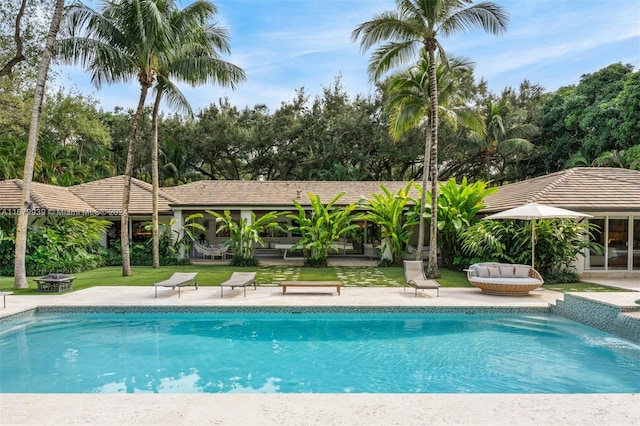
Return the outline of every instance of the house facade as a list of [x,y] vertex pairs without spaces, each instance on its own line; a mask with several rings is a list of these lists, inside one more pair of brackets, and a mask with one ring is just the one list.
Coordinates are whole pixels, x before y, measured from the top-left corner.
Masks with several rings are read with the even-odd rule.
[[577,258],[574,265],[582,277],[617,276],[640,276],[640,171],[615,168],[585,167],[570,169],[500,187],[497,193],[488,196],[485,200],[486,207],[482,213],[494,213],[532,202],[558,207],[592,215],[587,221],[596,224],[599,230],[595,232],[591,240],[602,245],[605,249],[604,254],[588,251],[584,252],[582,257]]
[[[571,169],[503,186],[485,200],[486,207],[482,213],[490,214],[531,202],[537,202],[593,215],[587,220],[598,225],[599,232],[594,233],[593,240],[605,246],[604,254],[588,252],[576,259],[575,266],[582,276],[640,276],[640,172],[623,169],[587,167]],[[193,182],[175,187],[161,188],[159,195],[159,213],[161,222],[172,226],[176,233],[180,233],[186,217],[196,213],[203,213],[207,210],[219,212],[229,210],[233,217],[250,221],[252,213],[258,216],[273,211],[284,213],[279,218],[283,226],[291,223],[284,212],[294,212],[294,200],[304,207],[310,207],[309,193],[319,195],[323,202],[328,202],[341,193],[345,193],[335,205],[348,205],[382,192],[381,185],[394,194],[409,182],[391,181],[328,182],[324,181],[208,181]],[[123,176],[119,176],[65,188],[37,183],[32,184],[33,216],[52,214],[98,216],[119,224],[122,201]],[[148,233],[143,226],[151,218],[152,188],[148,183],[132,179],[130,210],[130,234],[134,240],[146,238]],[[343,254],[371,254],[371,247],[379,243],[380,236],[376,226],[361,220],[360,228],[344,241]],[[19,210],[21,195],[21,180],[0,181],[0,216],[12,216]],[[214,217],[205,213],[203,219],[195,219],[207,229],[200,237],[206,244],[215,246],[229,238],[219,231]],[[271,229],[264,234],[265,249],[275,249],[294,243],[297,239],[294,235],[280,230]],[[106,247],[116,243],[120,226],[111,227],[103,242]],[[417,191],[413,190],[412,196],[419,197]]]

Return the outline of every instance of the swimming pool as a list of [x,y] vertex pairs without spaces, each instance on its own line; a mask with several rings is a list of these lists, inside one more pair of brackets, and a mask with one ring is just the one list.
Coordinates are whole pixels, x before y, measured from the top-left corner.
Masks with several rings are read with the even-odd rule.
[[289,312],[147,313],[37,313],[0,324],[0,393],[125,393],[146,392],[169,393],[260,393],[640,393],[640,346],[614,336],[550,314],[321,313]]

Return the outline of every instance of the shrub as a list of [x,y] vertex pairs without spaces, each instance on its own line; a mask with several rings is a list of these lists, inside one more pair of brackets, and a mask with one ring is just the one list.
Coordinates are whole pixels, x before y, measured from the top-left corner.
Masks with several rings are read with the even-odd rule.
[[337,247],[332,244],[348,234],[359,226],[353,222],[362,218],[362,214],[352,213],[358,205],[354,204],[338,207],[333,206],[345,193],[341,192],[332,199],[328,204],[324,205],[318,195],[308,193],[312,209],[309,214],[297,201],[293,201],[298,214],[290,214],[286,216],[298,223],[289,227],[288,231],[299,234],[301,238],[293,247],[293,249],[302,249],[306,265],[313,267],[326,267],[330,250],[338,251]]
[[233,257],[230,263],[233,266],[254,266],[258,265],[258,261],[255,255],[255,249],[256,245],[264,245],[264,241],[260,235],[269,228],[279,228],[277,221],[278,216],[288,213],[269,212],[256,219],[255,212],[251,212],[251,220],[249,223],[245,218],[241,218],[237,223],[233,218],[229,210],[225,210],[223,214],[208,210],[207,213],[215,217],[217,222],[223,223],[218,229],[218,233],[224,230],[229,230],[231,248],[233,253]]
[[[587,222],[576,222],[572,220],[554,219],[536,220],[536,249],[535,268],[545,277],[560,277],[575,272],[572,264],[578,255],[582,255],[585,249],[601,253],[604,248],[587,237],[597,226]],[[525,264],[531,264],[531,221],[495,220],[478,222],[461,233],[463,240],[463,251],[467,256],[484,261],[490,261]]]
[[[443,266],[448,268],[452,266],[455,257],[461,250],[461,245],[460,235],[461,231],[469,227],[476,216],[484,207],[483,201],[486,196],[496,192],[498,188],[487,188],[485,182],[479,181],[469,184],[465,176],[459,185],[453,177],[439,187],[440,194],[438,198],[438,243],[442,254]],[[431,194],[427,193],[427,210],[430,211],[431,201]]]
[[[30,276],[43,275],[54,272],[63,273],[73,273],[98,267],[104,264],[100,251],[99,241],[110,225],[108,221],[99,219],[55,216],[37,218],[34,222],[29,225],[27,235],[27,245],[25,261],[26,273]],[[14,275],[15,234],[15,224],[8,218],[3,218],[0,224],[0,275]]]
[[372,194],[372,199],[368,201],[367,208],[368,212],[363,218],[380,226],[383,243],[383,252],[385,247],[389,247],[391,252],[392,259],[382,259],[379,266],[401,266],[404,259],[404,251],[412,235],[414,227],[419,223],[419,209],[409,207],[417,201],[408,195],[414,182],[409,182],[405,188],[399,190],[396,194],[392,193],[382,185],[380,186],[384,194]]

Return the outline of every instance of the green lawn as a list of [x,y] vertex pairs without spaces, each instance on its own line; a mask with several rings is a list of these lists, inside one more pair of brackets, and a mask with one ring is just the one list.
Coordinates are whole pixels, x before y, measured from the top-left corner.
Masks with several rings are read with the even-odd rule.
[[[274,285],[283,280],[340,280],[349,286],[403,286],[403,269],[398,267],[390,268],[366,267],[345,267],[309,268],[294,266],[272,266],[245,268],[217,265],[188,265],[186,266],[166,266],[159,269],[148,267],[132,267],[132,277],[122,277],[120,267],[105,267],[74,274],[76,278],[73,284],[73,291],[96,286],[148,286],[155,282],[166,279],[174,272],[198,272],[198,283],[204,286],[214,286],[227,279],[234,270],[257,271],[258,285]],[[466,278],[466,274],[442,269],[442,277],[437,280],[442,287],[472,287]],[[617,291],[610,288],[587,283],[572,283],[574,284],[544,285],[548,289],[564,292],[571,291]],[[39,294],[33,277],[29,278],[30,289],[13,290],[13,277],[0,277],[0,291],[12,291],[16,294]]]

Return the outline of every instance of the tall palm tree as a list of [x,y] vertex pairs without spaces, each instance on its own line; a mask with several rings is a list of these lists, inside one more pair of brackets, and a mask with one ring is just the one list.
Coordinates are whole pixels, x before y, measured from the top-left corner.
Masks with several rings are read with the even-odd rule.
[[157,78],[155,86],[155,98],[152,116],[151,165],[152,183],[152,246],[153,268],[159,268],[159,246],[158,201],[159,184],[158,161],[158,116],[163,94],[171,105],[192,115],[192,111],[188,102],[179,89],[172,80],[178,80],[193,85],[208,83],[217,83],[234,88],[236,84],[246,78],[242,69],[219,58],[219,53],[230,54],[229,38],[226,29],[209,22],[217,12],[215,5],[206,0],[198,0],[182,10],[173,9],[169,17],[171,26],[179,41],[169,55],[158,59]]
[[489,98],[486,102],[486,109],[484,118],[485,124],[482,131],[473,130],[469,132],[469,137],[462,140],[463,145],[470,144],[472,148],[482,154],[484,158],[485,178],[491,180],[495,163],[495,158],[498,154],[509,155],[525,154],[533,150],[533,145],[527,138],[537,135],[539,131],[535,125],[522,122],[520,111],[514,110],[506,99],[501,99],[498,103]]
[[23,182],[21,204],[22,208],[19,213],[16,233],[14,275],[14,288],[29,288],[26,276],[26,246],[28,219],[27,210],[31,203],[31,196],[30,191],[36,157],[42,105],[45,93],[45,86],[57,36],[64,14],[64,8],[65,0],[56,0],[53,15],[39,67],[34,95],[29,133],[23,174],[22,178]]
[[104,82],[108,84],[126,81],[136,78],[140,86],[140,95],[129,139],[126,167],[124,173],[123,199],[121,217],[121,247],[123,276],[131,276],[129,241],[129,207],[130,193],[139,125],[148,91],[156,81],[159,65],[169,63],[168,57],[182,40],[171,25],[170,12],[176,8],[173,0],[113,0],[104,2],[101,13],[81,3],[72,5],[68,13],[68,28],[71,35],[60,42],[60,56],[65,62],[79,63],[89,70],[92,81],[99,89]]
[[[412,128],[425,124],[429,130],[427,121],[430,114],[431,103],[430,98],[431,90],[428,70],[429,66],[428,57],[425,53],[418,64],[404,72],[393,75],[387,83],[388,102],[387,106],[390,111],[390,133],[396,139]],[[480,131],[482,124],[478,116],[469,109],[465,107],[464,102],[472,95],[464,88],[464,79],[472,73],[473,63],[464,58],[450,57],[447,64],[440,63],[436,64],[436,70],[438,90],[438,107],[455,129],[458,122],[462,122],[468,127]],[[421,260],[425,229],[424,216],[426,205],[426,196],[430,158],[433,153],[431,149],[431,132],[427,131],[423,163],[423,174],[420,209],[420,222],[416,254],[416,260]]]
[[431,212],[430,259],[428,269],[429,277],[440,277],[437,262],[437,183],[438,179],[437,158],[438,128],[438,93],[435,56],[437,51],[441,58],[441,62],[446,63],[446,54],[438,39],[478,27],[493,34],[500,34],[506,29],[507,15],[501,7],[491,2],[483,2],[473,6],[473,0],[396,0],[396,10],[383,12],[377,15],[373,19],[358,26],[352,33],[352,40],[360,39],[361,50],[366,50],[386,41],[374,51],[368,67],[371,80],[377,80],[393,67],[415,60],[421,51],[427,53],[429,61],[430,98],[431,106],[428,119],[432,149],[430,169],[432,202]]

